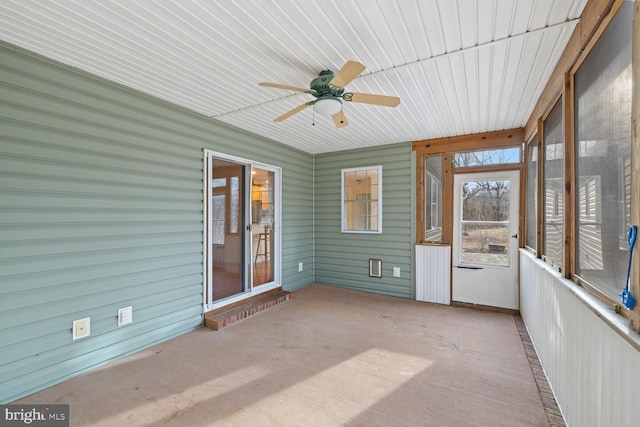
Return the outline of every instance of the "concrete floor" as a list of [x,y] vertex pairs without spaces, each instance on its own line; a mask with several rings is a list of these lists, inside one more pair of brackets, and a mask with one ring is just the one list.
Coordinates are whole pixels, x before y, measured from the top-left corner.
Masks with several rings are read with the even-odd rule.
[[295,292],[294,299],[217,332],[203,328],[147,349],[98,369],[27,397],[15,403],[70,403],[71,426],[149,426],[162,425],[187,426],[333,426],[342,425],[389,426],[548,426],[548,421],[513,316],[506,314],[443,306],[319,285],[312,285]]

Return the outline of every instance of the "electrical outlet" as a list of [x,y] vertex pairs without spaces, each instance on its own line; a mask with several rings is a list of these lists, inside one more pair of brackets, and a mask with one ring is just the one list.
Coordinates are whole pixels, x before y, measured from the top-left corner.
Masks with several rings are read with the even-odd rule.
[[128,306],[130,307],[120,308],[118,311],[118,326],[121,326],[132,323],[132,306]]
[[302,272],[304,268],[303,263],[304,262],[299,262],[298,265],[298,272]]
[[73,325],[72,330],[73,340],[74,340],[86,337],[90,335],[90,317],[73,321]]
[[392,272],[392,276],[395,277],[401,277],[401,271],[400,267],[393,267]]

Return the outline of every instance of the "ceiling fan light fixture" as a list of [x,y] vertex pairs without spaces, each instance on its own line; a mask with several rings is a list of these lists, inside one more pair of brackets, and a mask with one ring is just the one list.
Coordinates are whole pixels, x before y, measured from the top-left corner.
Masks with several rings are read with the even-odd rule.
[[314,111],[319,114],[327,116],[333,115],[340,111],[342,107],[342,104],[340,100],[336,98],[325,98],[317,100],[314,104]]
[[395,107],[399,105],[400,98],[393,96],[353,92],[345,92],[345,87],[365,70],[365,66],[357,61],[349,60],[337,73],[327,70],[320,72],[318,77],[312,80],[308,89],[300,87],[277,83],[265,82],[257,83],[261,86],[302,92],[314,96],[316,99],[300,105],[274,119],[274,122],[281,122],[313,105],[314,119],[316,111],[319,115],[331,116],[337,128],[343,128],[348,125],[348,121],[344,114],[342,102],[369,104],[387,107]]

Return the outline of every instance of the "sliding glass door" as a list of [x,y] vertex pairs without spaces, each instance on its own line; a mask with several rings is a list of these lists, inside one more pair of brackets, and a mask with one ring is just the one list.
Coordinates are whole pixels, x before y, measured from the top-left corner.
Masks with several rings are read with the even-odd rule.
[[280,215],[280,169],[248,160],[206,151],[205,160],[205,249],[205,288],[204,296],[206,310],[210,310],[280,286],[279,281],[280,237],[278,232]]

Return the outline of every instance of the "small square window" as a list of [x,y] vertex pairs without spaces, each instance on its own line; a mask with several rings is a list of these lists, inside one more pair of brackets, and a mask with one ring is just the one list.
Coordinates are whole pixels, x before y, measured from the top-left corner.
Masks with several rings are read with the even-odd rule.
[[370,167],[342,169],[342,232],[361,233],[381,233],[382,227],[382,166],[372,166]]

